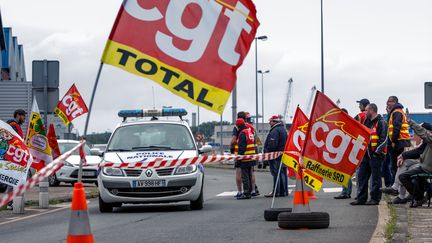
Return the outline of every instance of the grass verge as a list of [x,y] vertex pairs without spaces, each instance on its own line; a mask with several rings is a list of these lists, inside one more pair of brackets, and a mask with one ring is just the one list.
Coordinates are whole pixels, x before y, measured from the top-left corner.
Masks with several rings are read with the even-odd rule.
[[395,233],[397,220],[397,214],[396,210],[394,206],[390,204],[388,204],[389,212],[389,219],[386,225],[385,234],[386,242],[391,242],[393,234]]

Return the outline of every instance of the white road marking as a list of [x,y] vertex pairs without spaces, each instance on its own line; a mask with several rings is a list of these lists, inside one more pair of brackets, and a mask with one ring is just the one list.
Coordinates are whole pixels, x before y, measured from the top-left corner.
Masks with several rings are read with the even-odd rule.
[[[59,208],[47,211],[40,213],[35,214],[24,217],[19,217],[15,219],[0,223],[0,226],[3,225],[7,224],[24,220],[39,216],[41,216],[47,214],[53,213],[61,210],[68,209],[70,206],[70,204]],[[27,210],[29,210],[28,208]]]
[[215,196],[220,197],[225,197],[230,196],[235,197],[233,196],[237,195],[237,191],[231,191],[227,192],[223,192]]
[[340,192],[342,191],[342,187],[338,187],[334,188],[323,188],[323,191],[326,193],[331,193]]

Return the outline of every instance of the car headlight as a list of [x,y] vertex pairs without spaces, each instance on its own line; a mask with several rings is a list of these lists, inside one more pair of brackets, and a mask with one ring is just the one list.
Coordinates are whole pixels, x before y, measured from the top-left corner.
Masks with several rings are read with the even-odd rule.
[[105,175],[110,176],[124,176],[123,172],[122,170],[118,168],[114,168],[104,167],[103,170],[102,170]]
[[186,166],[178,166],[176,169],[174,174],[179,175],[184,174],[188,174],[193,173],[197,170],[197,166],[195,165],[188,165]]
[[64,166],[73,167],[75,166],[69,162],[65,161],[63,162]]

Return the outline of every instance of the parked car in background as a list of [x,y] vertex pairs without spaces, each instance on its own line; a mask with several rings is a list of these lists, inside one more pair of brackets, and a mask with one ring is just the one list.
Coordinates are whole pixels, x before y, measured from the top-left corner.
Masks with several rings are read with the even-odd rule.
[[[74,184],[78,179],[78,171],[79,167],[80,159],[79,151],[75,151],[64,163],[64,166],[58,171],[53,175],[48,178],[49,184],[51,186],[58,186],[62,182]],[[97,184],[98,165],[102,158],[97,155],[92,155],[91,151],[88,145],[86,143],[84,146],[84,150],[86,154],[86,165],[83,165],[82,181],[88,183],[93,183]],[[58,140],[59,148],[62,154],[68,151],[77,145],[80,141],[72,140]]]

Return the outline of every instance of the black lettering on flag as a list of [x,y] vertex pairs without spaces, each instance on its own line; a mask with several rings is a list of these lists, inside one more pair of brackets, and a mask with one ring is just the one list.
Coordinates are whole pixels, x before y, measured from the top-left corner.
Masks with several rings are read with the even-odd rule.
[[[135,66],[136,70],[144,74],[151,75],[155,74],[157,71],[157,65],[153,62],[151,60],[145,59],[140,59],[136,61]],[[143,67],[144,64],[148,64],[150,65],[150,69],[148,70],[144,70]]]
[[179,78],[180,75],[177,73],[162,66],[161,65],[160,70],[161,70],[165,72],[164,78],[163,78],[162,82],[168,85],[170,82],[173,76],[176,76],[174,77]]
[[201,90],[197,99],[197,103],[198,102],[202,103],[210,107],[213,107],[213,103],[210,102],[205,100],[206,97],[208,93],[208,90],[204,88],[202,89]]
[[137,55],[126,50],[125,50],[118,48],[117,51],[118,52],[122,54],[119,64],[125,66],[127,62],[129,57],[131,57],[136,58],[137,56]]
[[194,99],[194,92],[193,88],[194,88],[193,84],[189,79],[188,81],[187,79],[183,81],[173,88],[178,91],[182,91],[186,92],[191,99]]

